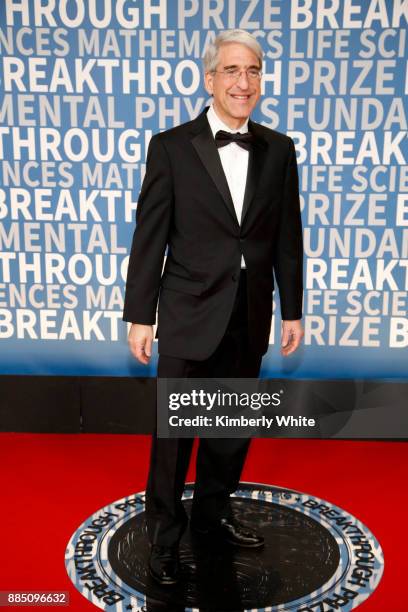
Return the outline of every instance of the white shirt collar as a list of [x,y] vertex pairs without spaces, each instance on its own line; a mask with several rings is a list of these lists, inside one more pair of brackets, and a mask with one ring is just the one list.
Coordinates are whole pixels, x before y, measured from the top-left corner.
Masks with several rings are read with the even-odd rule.
[[248,117],[244,124],[240,128],[236,129],[232,129],[228,126],[219,118],[214,108],[212,103],[208,110],[206,115],[208,120],[214,137],[217,131],[222,130],[233,133],[238,133],[236,132],[244,133],[248,132]]

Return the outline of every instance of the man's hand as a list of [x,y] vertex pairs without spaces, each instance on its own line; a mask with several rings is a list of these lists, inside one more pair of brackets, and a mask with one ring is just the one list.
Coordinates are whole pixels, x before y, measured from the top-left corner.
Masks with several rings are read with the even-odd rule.
[[136,359],[141,363],[145,365],[149,363],[152,351],[153,333],[153,326],[134,323],[131,326],[128,337],[128,342],[130,350]]
[[292,353],[296,351],[299,346],[304,334],[303,328],[302,327],[301,320],[295,320],[291,321],[282,321],[281,353],[283,356],[287,356]]

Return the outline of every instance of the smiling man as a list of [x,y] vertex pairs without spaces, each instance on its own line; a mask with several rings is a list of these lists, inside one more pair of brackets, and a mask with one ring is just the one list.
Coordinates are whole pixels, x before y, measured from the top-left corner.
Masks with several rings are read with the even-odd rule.
[[[128,343],[134,356],[146,365],[151,357],[156,308],[158,302],[159,377],[173,378],[234,377],[258,378],[262,357],[268,349],[272,312],[272,297],[275,277],[279,288],[282,320],[282,355],[289,355],[297,349],[302,337],[302,241],[296,157],[293,141],[288,137],[254,122],[249,118],[261,95],[262,49],[254,37],[241,29],[222,32],[207,50],[204,58],[205,86],[214,101],[197,119],[154,136],[148,149],[146,173],[138,201],[137,222],[130,257],[123,319],[132,322]],[[179,578],[178,544],[188,521],[181,499],[193,443],[191,439],[158,439],[154,435],[146,499],[147,528],[151,545],[150,574],[161,584],[174,584]],[[195,533],[214,537],[231,545],[252,548],[263,546],[263,537],[237,521],[232,514],[229,495],[237,489],[249,444],[245,439],[201,439],[197,456],[196,479],[190,524]],[[162,268],[166,246],[168,251],[163,273]]]

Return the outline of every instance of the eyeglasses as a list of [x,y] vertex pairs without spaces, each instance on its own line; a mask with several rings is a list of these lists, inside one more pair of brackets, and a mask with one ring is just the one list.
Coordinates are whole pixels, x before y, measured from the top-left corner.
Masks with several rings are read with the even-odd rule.
[[242,70],[236,68],[233,68],[222,71],[213,70],[212,72],[217,73],[223,74],[225,78],[232,81],[236,81],[240,78],[242,73],[245,73],[248,79],[253,81],[260,80],[262,76],[262,72],[255,68],[244,69]]

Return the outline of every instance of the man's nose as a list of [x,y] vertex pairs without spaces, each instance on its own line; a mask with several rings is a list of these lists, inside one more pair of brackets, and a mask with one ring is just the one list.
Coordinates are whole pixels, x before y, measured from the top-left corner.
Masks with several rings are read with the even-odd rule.
[[241,89],[247,89],[249,85],[249,80],[247,74],[248,73],[244,70],[242,70],[239,77],[237,81],[237,83]]

